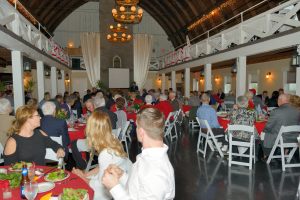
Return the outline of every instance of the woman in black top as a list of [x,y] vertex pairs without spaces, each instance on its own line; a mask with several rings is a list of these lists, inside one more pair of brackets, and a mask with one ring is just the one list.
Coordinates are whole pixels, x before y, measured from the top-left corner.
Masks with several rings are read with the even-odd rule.
[[268,107],[280,107],[278,106],[278,102],[279,92],[278,91],[274,91],[272,94],[272,98],[270,99],[269,100],[267,104]]
[[36,109],[27,105],[25,105],[17,109],[15,117],[15,120],[12,121],[10,128],[7,134],[10,136],[6,144],[4,152],[4,165],[10,165],[14,163],[22,161],[29,162],[33,162],[37,165],[45,166],[47,164],[45,162],[46,148],[51,148],[55,152],[57,152],[57,158],[64,157],[65,153],[62,146],[55,142],[42,131],[35,128],[40,127],[40,117]]

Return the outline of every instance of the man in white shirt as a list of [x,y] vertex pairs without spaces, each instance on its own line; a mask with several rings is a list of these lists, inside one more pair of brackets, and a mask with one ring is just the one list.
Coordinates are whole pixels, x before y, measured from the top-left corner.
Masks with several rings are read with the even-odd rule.
[[110,165],[104,173],[102,179],[102,184],[108,189],[115,200],[123,200],[136,199],[140,200],[145,199],[149,200],[152,199],[175,199],[175,183],[174,170],[170,162],[167,154],[168,148],[163,142],[165,122],[163,115],[157,108],[145,107],[138,112],[137,117],[137,139],[143,144],[142,153],[138,155],[136,161],[133,165],[131,171],[127,174],[115,165]]

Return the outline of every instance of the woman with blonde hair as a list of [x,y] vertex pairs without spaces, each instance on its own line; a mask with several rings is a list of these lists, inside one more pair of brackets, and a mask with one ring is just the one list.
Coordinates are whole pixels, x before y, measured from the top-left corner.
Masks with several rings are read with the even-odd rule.
[[[299,118],[300,116],[300,97],[296,95],[291,95],[290,98],[290,105],[296,107],[298,110],[299,108]],[[300,124],[300,117],[299,119],[299,126]]]
[[44,99],[40,102],[39,109],[41,109],[43,104],[47,101],[49,101],[51,99],[49,91],[48,93],[47,91],[44,95]]
[[118,139],[112,134],[111,122],[109,117],[106,113],[100,112],[94,112],[89,118],[85,131],[87,135],[86,143],[91,152],[95,149],[99,153],[98,160],[99,166],[88,172],[84,174],[81,170],[73,168],[72,172],[76,174],[82,178],[94,191],[94,199],[112,199],[112,197],[107,189],[102,185],[101,181],[104,170],[106,170],[110,164],[116,165],[123,170],[129,172],[131,168],[132,164],[125,153],[122,145]]
[[16,112],[15,119],[11,123],[10,128],[7,133],[8,138],[4,151],[4,165],[10,165],[13,163],[24,161],[27,162],[33,162],[37,165],[45,166],[47,164],[45,162],[46,148],[51,148],[55,152],[57,152],[57,158],[64,157],[65,153],[62,146],[57,143],[47,136],[47,134],[37,128],[40,126],[40,117],[35,107],[31,107],[27,105],[25,105],[18,108]]
[[41,109],[39,109],[39,105],[37,99],[33,98],[32,98],[27,102],[26,106],[27,105],[31,107],[35,107],[38,113],[41,117],[44,117],[44,115]]

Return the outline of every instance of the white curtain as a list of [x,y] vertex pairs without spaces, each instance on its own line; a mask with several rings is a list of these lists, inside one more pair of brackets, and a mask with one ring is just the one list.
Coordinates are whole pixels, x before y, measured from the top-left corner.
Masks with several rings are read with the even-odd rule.
[[133,36],[134,54],[134,80],[141,91],[142,91],[146,81],[149,69],[152,52],[154,40],[154,36],[153,35],[141,34],[136,34]]
[[85,65],[89,80],[92,86],[97,86],[97,81],[100,80],[100,33],[87,32],[83,32],[81,33],[80,34],[80,38],[82,49],[83,57]]

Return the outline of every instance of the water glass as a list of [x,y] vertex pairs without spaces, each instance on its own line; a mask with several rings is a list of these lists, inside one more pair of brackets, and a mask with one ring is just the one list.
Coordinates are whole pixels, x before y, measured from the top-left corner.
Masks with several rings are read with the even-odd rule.
[[4,187],[2,188],[3,194],[3,199],[8,199],[12,197],[12,191],[10,187]]
[[29,200],[34,200],[36,198],[38,190],[38,183],[35,181],[30,181],[29,184],[24,186],[24,190],[26,198]]
[[28,176],[31,182],[32,180],[33,182],[33,180],[35,176],[35,168],[33,167],[29,167],[28,170]]

